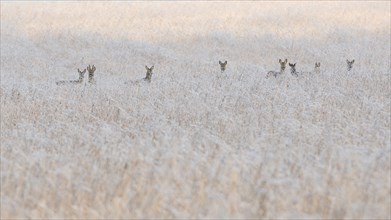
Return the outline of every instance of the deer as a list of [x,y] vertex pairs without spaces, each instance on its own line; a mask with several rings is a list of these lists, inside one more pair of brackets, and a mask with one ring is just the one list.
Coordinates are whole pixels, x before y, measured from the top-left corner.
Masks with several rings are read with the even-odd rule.
[[151,66],[149,69],[147,65],[145,65],[146,71],[147,69],[146,76],[144,79],[144,81],[148,82],[149,84],[151,81],[151,79],[153,72],[152,72],[154,68],[154,66]]
[[267,74],[266,78],[268,78],[273,75],[275,77],[277,77],[277,75],[280,75],[284,73],[285,71],[286,65],[288,61],[287,60],[286,58],[285,61],[282,61],[280,58],[279,60],[280,65],[280,69],[279,73],[278,71],[269,71]]
[[[227,61],[223,62],[219,60],[220,67],[221,73],[224,73],[226,69],[227,63]],[[225,72],[225,77],[228,78],[228,76]],[[217,77],[220,78],[220,76]]]
[[79,79],[77,80],[65,80],[57,81],[56,84],[58,85],[73,84],[80,84],[82,83],[84,79],[84,75],[86,71],[86,69],[85,69],[82,71],[79,70],[81,69],[77,69],[79,74]]
[[318,74],[320,73],[320,62],[316,62],[315,64],[314,71],[317,75]]
[[[152,72],[154,68],[153,64],[150,68],[146,65],[145,66],[146,71],[147,69],[146,76],[142,79],[134,81],[130,81],[129,83],[132,84],[138,84],[142,82],[143,81],[149,83],[151,82],[151,79],[153,72]],[[129,82],[125,82],[125,84],[129,84],[127,83]]]
[[348,59],[346,60],[347,66],[347,70],[350,71],[352,69],[353,65],[354,61],[355,62],[354,58],[352,61],[349,61]]
[[222,62],[219,60],[219,61],[221,72],[222,73],[226,70],[227,62],[228,61]]
[[289,63],[289,65],[291,69],[291,74],[294,76],[298,77],[298,72],[297,72],[295,67],[296,65],[296,63],[293,64]]
[[94,73],[96,69],[96,68],[93,64],[92,67],[89,65],[87,66],[88,76],[88,82],[91,84],[96,84],[96,82],[94,78]]

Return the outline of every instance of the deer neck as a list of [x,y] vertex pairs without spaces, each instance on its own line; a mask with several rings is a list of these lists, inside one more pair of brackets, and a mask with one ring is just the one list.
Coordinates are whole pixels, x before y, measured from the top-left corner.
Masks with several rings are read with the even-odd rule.
[[226,66],[221,66],[221,72],[224,72],[226,68],[224,67]]
[[95,81],[94,80],[94,74],[93,73],[89,73],[88,77],[88,81],[91,82]]
[[146,77],[144,79],[149,82],[151,82],[151,78],[152,74],[147,72]]
[[291,69],[291,73],[294,74],[296,74],[297,73],[295,68],[293,66]]

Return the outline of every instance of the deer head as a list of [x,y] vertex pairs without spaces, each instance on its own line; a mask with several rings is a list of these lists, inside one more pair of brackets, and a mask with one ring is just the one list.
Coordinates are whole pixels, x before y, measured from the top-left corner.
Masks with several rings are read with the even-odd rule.
[[291,74],[295,76],[299,76],[298,75],[295,68],[296,64],[296,63],[293,64],[289,63],[289,65],[291,69]]
[[347,68],[349,72],[352,68],[353,66],[354,61],[355,62],[354,58],[352,61],[349,61],[348,59],[346,60],[347,64]]
[[219,61],[221,72],[224,72],[226,69],[227,61],[224,62],[224,63],[219,60]]
[[78,69],[77,68],[79,75],[79,81],[83,81],[84,77],[85,72],[86,74],[86,69],[85,69],[82,71],[81,71]]
[[89,78],[89,83],[93,83],[95,82],[94,79],[94,73],[96,69],[96,68],[93,64],[92,67],[89,65],[88,64],[87,70],[89,74],[88,76]]
[[282,61],[280,58],[279,60],[281,72],[283,72],[285,70],[287,62],[288,62],[286,58],[285,61]]
[[149,69],[147,65],[146,67],[145,65],[146,71],[147,69],[146,76],[144,79],[148,82],[151,82],[151,79],[153,72],[152,72],[154,68],[154,66],[151,66]]

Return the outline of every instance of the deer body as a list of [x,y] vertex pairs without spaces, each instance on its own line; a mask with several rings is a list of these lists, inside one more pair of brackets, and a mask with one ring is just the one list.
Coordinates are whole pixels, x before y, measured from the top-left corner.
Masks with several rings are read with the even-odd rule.
[[59,85],[74,84],[80,84],[82,83],[84,79],[84,75],[86,71],[86,69],[85,69],[82,71],[81,72],[78,68],[79,75],[79,79],[77,80],[65,80],[57,81],[56,84]]
[[280,65],[280,69],[279,73],[278,71],[269,71],[267,74],[266,78],[269,78],[271,76],[277,77],[277,75],[280,75],[284,73],[286,68],[287,60],[286,58],[285,61],[282,61],[280,58],[279,60]]

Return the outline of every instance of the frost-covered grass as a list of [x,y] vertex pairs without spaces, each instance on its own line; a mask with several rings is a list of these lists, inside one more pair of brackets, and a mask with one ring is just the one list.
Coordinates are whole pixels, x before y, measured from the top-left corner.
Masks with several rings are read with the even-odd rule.
[[[355,2],[299,2],[240,2],[116,2],[55,2],[49,3],[1,2],[1,218],[257,218],[391,218],[390,183],[391,162],[390,137],[390,2],[359,3]],[[296,78],[287,73],[278,78],[265,78],[267,70],[279,70],[278,58],[294,62],[298,71],[311,71],[315,62],[321,62],[321,74]],[[85,68],[89,63],[96,66],[97,85],[56,86],[55,80],[78,79],[77,68]],[[155,66],[151,84],[125,85],[125,81],[140,79],[145,76],[145,65]],[[227,78],[221,77],[218,60],[228,60]],[[346,72],[346,59],[356,59],[352,72]]]

